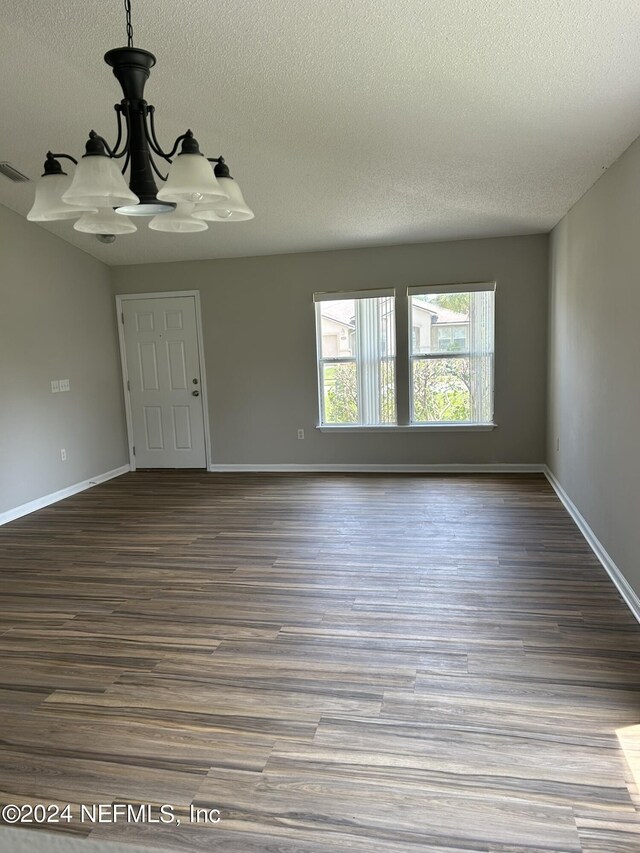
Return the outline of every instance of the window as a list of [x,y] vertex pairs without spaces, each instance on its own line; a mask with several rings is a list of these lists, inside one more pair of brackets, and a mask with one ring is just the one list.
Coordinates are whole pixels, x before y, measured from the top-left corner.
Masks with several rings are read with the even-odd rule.
[[[456,426],[491,428],[493,424],[494,316],[495,283],[413,287],[398,295],[398,316],[395,290],[380,290],[315,294],[317,331],[320,427],[411,427]],[[409,387],[396,398],[396,323],[408,345],[398,356],[400,374]],[[405,308],[405,297],[408,301],[408,313]]]
[[436,327],[437,338],[436,343],[436,349],[442,351],[450,351],[459,352],[467,350],[467,324],[456,326],[447,326],[445,325]]
[[321,425],[388,425],[396,423],[395,368],[395,303],[393,291],[363,291],[349,294],[316,294],[317,339],[319,343],[318,361]]
[[424,326],[430,328],[429,345],[425,347],[423,335],[418,346],[414,334],[410,351],[411,395],[411,424],[448,423],[490,424],[493,417],[494,298],[495,284],[476,285],[442,286],[409,289],[410,322],[413,328]]

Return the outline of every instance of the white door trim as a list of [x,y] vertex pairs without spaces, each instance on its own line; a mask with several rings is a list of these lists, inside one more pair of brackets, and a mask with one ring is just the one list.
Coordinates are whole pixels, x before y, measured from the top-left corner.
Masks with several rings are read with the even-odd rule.
[[205,446],[205,470],[209,470],[211,463],[211,441],[207,392],[207,385],[201,316],[200,290],[186,290],[184,291],[169,291],[141,293],[116,294],[117,321],[121,368],[129,451],[130,471],[136,471],[136,462],[133,450],[133,422],[126,364],[126,355],[123,320],[123,302],[133,300],[176,297],[194,297],[198,354],[200,363],[201,389]]

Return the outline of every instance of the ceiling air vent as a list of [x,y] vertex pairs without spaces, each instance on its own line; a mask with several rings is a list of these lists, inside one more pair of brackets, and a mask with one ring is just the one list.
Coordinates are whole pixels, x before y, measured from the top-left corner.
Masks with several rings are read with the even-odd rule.
[[4,161],[0,161],[0,173],[13,182],[19,183],[28,182],[31,179],[19,171],[8,162]]

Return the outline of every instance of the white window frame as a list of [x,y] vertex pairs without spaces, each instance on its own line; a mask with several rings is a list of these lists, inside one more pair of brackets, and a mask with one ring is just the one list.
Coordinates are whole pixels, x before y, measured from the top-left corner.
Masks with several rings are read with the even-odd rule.
[[[414,358],[429,357],[449,358],[459,356],[470,357],[470,352],[413,355],[411,318],[412,314],[411,297],[418,294],[490,291],[497,292],[497,281],[475,281],[405,287],[399,293],[396,288],[387,288],[349,291],[321,292],[313,294],[313,305],[316,327],[316,367],[318,402],[318,430],[325,433],[346,432],[432,432],[436,431],[457,432],[490,431],[496,428],[495,417],[495,326],[496,304],[494,295],[494,341],[491,369],[491,421],[479,423],[470,421],[422,422],[413,422],[412,362]],[[356,357],[322,358],[322,335],[320,314],[317,310],[316,302],[345,299],[374,298],[393,297],[395,301],[396,333],[395,361],[396,423],[376,425],[356,424],[324,424],[323,364],[357,361]],[[400,390],[399,381],[404,374],[407,383],[406,394]],[[399,404],[403,397],[406,401],[406,409]],[[406,349],[397,346],[404,340]],[[407,304],[402,309],[402,299]]]

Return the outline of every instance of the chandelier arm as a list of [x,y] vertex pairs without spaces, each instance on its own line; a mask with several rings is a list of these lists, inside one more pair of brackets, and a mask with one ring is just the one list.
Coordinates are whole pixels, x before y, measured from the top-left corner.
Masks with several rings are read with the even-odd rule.
[[[113,156],[115,159],[119,159],[129,154],[130,148],[131,133],[130,118],[128,104],[126,110],[123,110],[124,116],[124,121],[126,133],[126,138],[122,150],[117,153],[117,145]],[[123,174],[126,169],[126,165],[122,168]],[[128,158],[126,162],[128,165]]]
[[50,158],[57,159],[64,158],[69,160],[73,162],[77,167],[78,163],[78,160],[72,156],[67,154],[61,153],[53,153],[50,151],[47,152],[47,157],[52,157]]
[[171,159],[178,149],[178,145],[183,141],[184,135],[177,138],[172,150],[168,152],[164,151],[158,139],[158,135],[156,132],[156,108],[150,105],[148,108],[149,114],[149,129],[153,141],[154,149],[157,155],[171,164]]
[[159,142],[155,131],[154,118],[155,108],[152,106],[147,106],[146,116],[149,116],[149,121],[144,121],[145,134],[150,147],[155,154],[160,157],[171,163],[169,156],[165,154]]
[[188,132],[183,134],[182,134],[176,138],[174,145],[170,152],[163,156],[170,162],[170,158],[174,156],[180,144],[184,139],[188,138]]
[[121,104],[117,104],[114,106],[117,116],[117,138],[113,148],[112,157],[117,159],[123,156],[126,152],[129,140],[128,127],[128,121],[126,121],[127,127],[127,137],[124,145],[121,151],[119,151],[123,136],[123,127],[122,116],[123,108]]
[[126,171],[129,165],[130,159],[130,150],[128,146],[127,147],[126,152],[122,152],[127,154],[123,165],[122,170],[123,176]]
[[168,175],[162,175],[162,174],[157,167],[152,155],[149,156],[149,161],[153,170],[158,178],[164,182],[166,182]]
[[92,130],[90,133],[90,138],[95,139],[102,143],[104,147],[110,158],[114,159],[118,159],[122,157],[125,153],[128,153],[129,143],[129,139],[121,152],[117,153],[116,150],[111,148],[105,138]]

